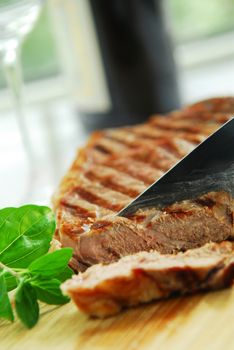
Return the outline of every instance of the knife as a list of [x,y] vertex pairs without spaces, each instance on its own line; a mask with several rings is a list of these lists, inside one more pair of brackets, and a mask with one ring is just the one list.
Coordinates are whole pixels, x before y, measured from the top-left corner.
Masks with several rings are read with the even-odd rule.
[[120,216],[127,216],[131,215],[139,209],[152,207],[163,208],[170,204],[187,199],[192,199],[211,191],[226,191],[234,196],[234,118],[232,118],[195,148],[193,151],[186,156],[150,186],[128,205],[117,214]]

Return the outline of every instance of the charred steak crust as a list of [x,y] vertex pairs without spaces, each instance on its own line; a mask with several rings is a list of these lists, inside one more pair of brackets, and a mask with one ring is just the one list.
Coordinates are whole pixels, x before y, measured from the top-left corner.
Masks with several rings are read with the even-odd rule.
[[234,243],[228,242],[211,243],[197,249],[189,250],[184,253],[179,253],[175,255],[161,255],[156,252],[144,252],[138,253],[132,256],[124,257],[117,262],[104,266],[100,264],[92,266],[83,273],[75,276],[70,280],[66,281],[62,286],[63,292],[72,298],[81,311],[93,316],[102,317],[110,316],[116,314],[123,308],[160,299],[166,298],[175,294],[177,295],[190,294],[200,291],[221,289],[230,286],[234,278]]
[[[139,125],[95,132],[91,136],[86,146],[78,152],[77,156],[70,169],[62,181],[58,190],[54,197],[54,206],[57,218],[57,228],[56,237],[65,246],[72,246],[75,252],[72,266],[78,270],[83,270],[88,266],[101,261],[106,262],[114,261],[125,255],[143,250],[156,249],[163,253],[169,253],[196,247],[210,241],[218,241],[231,238],[233,234],[233,228],[231,224],[232,200],[227,194],[209,194],[215,197],[214,206],[210,207],[208,202],[197,201],[177,204],[177,208],[165,208],[165,212],[156,211],[147,215],[141,213],[130,219],[117,218],[113,226],[113,215],[130,202],[139,193],[158,178],[181,158],[192,150],[195,146],[229,119],[234,110],[234,98],[229,97],[206,100],[186,107],[179,111],[172,112],[166,116],[152,116],[146,123]],[[196,224],[196,233],[191,230],[190,223]],[[201,216],[205,222],[204,226],[198,223]],[[186,210],[186,206],[192,206],[191,211]],[[181,227],[186,227],[187,237]]]

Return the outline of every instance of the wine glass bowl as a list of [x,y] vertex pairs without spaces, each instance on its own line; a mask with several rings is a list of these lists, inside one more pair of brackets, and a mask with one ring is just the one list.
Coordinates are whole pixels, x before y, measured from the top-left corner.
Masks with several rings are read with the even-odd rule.
[[23,0],[19,1],[15,0],[0,0],[0,10],[1,14],[0,19],[0,50],[8,49],[7,48],[11,41],[19,42],[29,33],[33,26],[38,16],[42,2],[41,0]]

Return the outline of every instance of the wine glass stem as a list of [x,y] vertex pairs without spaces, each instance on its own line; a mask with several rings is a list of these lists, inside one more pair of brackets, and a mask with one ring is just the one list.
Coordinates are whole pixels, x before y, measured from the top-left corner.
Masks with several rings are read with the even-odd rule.
[[13,96],[13,98],[17,120],[20,131],[23,146],[30,165],[31,171],[33,171],[34,159],[33,155],[33,151],[27,126],[25,117],[23,98],[23,86],[22,73],[20,61],[20,45],[15,45],[11,48],[6,49],[2,53],[2,60],[3,68],[5,72],[7,82]]

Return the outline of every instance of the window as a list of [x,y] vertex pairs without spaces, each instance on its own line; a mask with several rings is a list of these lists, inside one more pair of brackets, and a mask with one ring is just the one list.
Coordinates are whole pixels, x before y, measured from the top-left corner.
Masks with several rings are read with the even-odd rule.
[[168,4],[172,19],[173,25],[174,37],[177,44],[184,43],[189,41],[200,40],[225,33],[229,31],[234,31],[234,0],[168,0]]
[[[170,26],[175,46],[175,52],[180,76],[187,69],[193,69],[195,66],[200,67],[208,64],[213,64],[218,61],[226,66],[225,71],[234,67],[231,62],[234,58],[234,0],[168,0],[163,3],[165,3],[169,14]],[[65,39],[61,38],[61,31],[64,30],[59,18],[55,27],[53,25],[48,6],[45,6],[38,21],[33,30],[28,36],[23,44],[22,51],[22,62],[25,83],[40,80],[43,82],[46,78],[59,77],[67,64],[64,60],[64,57],[60,60],[61,52],[64,52],[64,41],[71,33],[66,33]],[[50,1],[50,11],[53,11],[56,17],[56,12],[61,4],[66,4],[66,0]],[[44,95],[47,92],[54,93],[56,98],[56,92],[51,89],[51,85],[47,84],[43,90]],[[0,69],[0,88],[5,86],[4,77]],[[60,93],[66,95],[66,85],[60,84]],[[69,66],[76,65],[73,61]],[[229,73],[228,80],[230,81],[231,77]],[[59,9],[61,10],[67,7],[64,6]],[[55,37],[55,31],[57,35],[58,41]],[[72,0],[73,3],[80,0]],[[39,95],[37,91],[34,94]],[[219,70],[222,71],[221,65]],[[225,63],[229,60],[228,64]]]
[[167,0],[168,10],[170,18],[171,29],[175,45],[175,55],[178,68],[178,76],[180,87],[182,104],[192,103],[194,101],[215,96],[233,95],[234,65],[234,0]]

